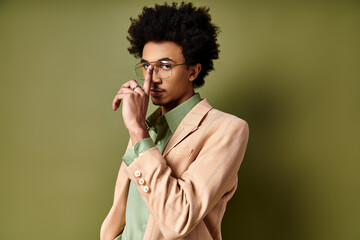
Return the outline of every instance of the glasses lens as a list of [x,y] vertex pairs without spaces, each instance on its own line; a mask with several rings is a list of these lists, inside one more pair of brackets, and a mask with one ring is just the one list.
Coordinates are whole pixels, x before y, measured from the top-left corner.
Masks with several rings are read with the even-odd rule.
[[164,61],[162,62],[158,62],[156,65],[157,72],[156,72],[158,77],[162,79],[166,79],[170,77],[171,75],[171,71],[172,65],[169,63]]
[[[170,77],[171,77],[172,70],[172,66],[170,63],[163,61],[159,62],[157,62],[152,66],[154,66],[154,70],[157,76],[162,79],[166,79]],[[140,63],[135,66],[135,70],[136,74],[138,80],[144,80],[146,73],[147,65],[148,67],[150,63]]]
[[144,78],[145,72],[142,64],[137,64],[135,68],[136,75],[138,80],[144,80]]

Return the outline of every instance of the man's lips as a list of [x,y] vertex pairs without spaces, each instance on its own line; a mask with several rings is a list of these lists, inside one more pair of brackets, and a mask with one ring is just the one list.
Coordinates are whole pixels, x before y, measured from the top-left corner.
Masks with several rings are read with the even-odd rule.
[[165,91],[161,89],[157,89],[151,88],[150,90],[150,94],[153,96],[158,96],[160,95]]
[[157,89],[151,88],[150,91],[155,92],[162,92],[165,90],[159,89]]

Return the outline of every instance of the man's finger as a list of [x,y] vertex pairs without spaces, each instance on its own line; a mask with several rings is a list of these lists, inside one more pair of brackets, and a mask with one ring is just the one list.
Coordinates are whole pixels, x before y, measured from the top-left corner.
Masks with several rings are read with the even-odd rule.
[[123,97],[122,94],[117,94],[114,99],[112,104],[112,108],[114,111],[118,109],[120,105],[121,101]]
[[117,95],[132,94],[135,92],[131,89],[129,88],[122,88],[118,91]]
[[132,79],[133,80],[128,80],[130,81],[126,82],[121,86],[120,91],[121,89],[122,88],[131,88],[137,85],[137,82],[136,81]]
[[143,87],[144,92],[148,95],[150,90],[151,81],[152,81],[153,70],[153,66],[151,65],[150,65],[146,72],[145,79]]
[[130,86],[131,90],[139,93],[142,93],[143,91],[141,87],[135,80],[132,80],[128,82],[129,84],[129,88]]

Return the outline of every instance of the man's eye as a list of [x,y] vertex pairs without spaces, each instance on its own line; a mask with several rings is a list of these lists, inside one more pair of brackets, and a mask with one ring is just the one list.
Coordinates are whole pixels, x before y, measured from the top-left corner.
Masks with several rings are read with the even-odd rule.
[[171,69],[172,65],[170,64],[163,64],[165,63],[161,64],[161,69],[166,70],[167,70]]
[[148,67],[149,69],[150,64],[146,63],[143,63],[143,68],[147,69]]

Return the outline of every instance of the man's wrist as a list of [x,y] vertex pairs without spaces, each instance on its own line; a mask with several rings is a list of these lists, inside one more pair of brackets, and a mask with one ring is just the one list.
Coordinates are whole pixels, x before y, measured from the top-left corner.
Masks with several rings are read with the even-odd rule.
[[149,138],[150,136],[146,127],[133,127],[135,128],[128,129],[129,134],[131,139],[132,145],[134,145],[138,142],[145,138]]
[[135,160],[144,153],[155,146],[155,145],[151,138],[144,138],[128,149],[122,158],[122,159],[128,167],[129,166],[133,163],[134,159]]

